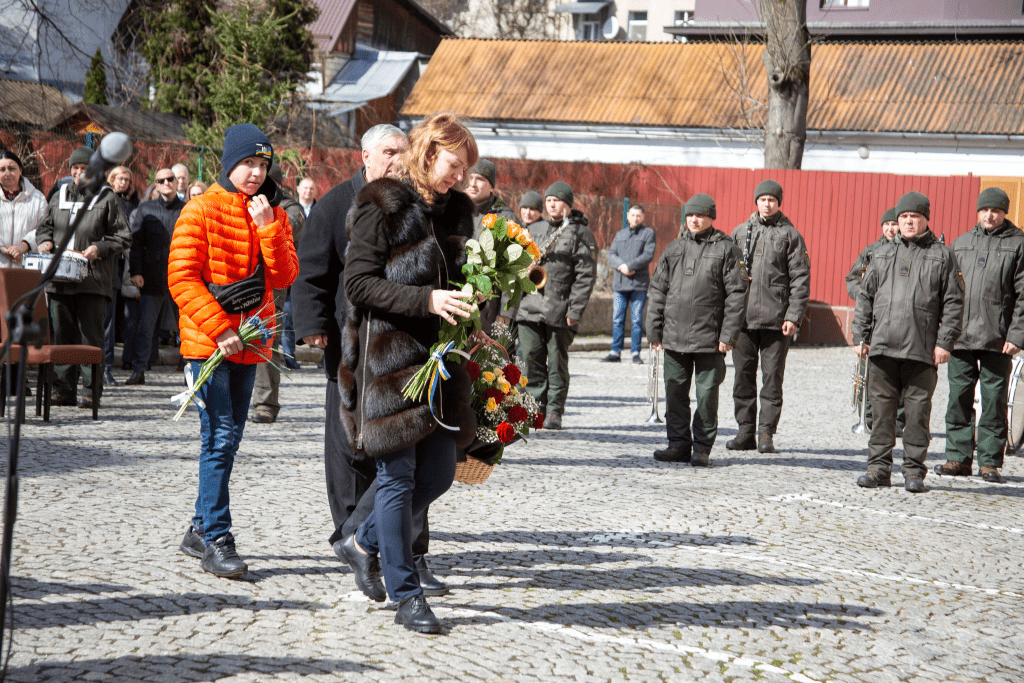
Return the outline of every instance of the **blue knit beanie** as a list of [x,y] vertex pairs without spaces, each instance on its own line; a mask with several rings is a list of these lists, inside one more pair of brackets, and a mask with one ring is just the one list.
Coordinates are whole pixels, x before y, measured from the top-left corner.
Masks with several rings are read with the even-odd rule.
[[273,159],[273,148],[267,136],[258,128],[254,125],[249,123],[243,123],[229,127],[225,132],[221,161],[223,170],[226,174],[231,172],[240,162],[249,157],[258,157],[265,158],[272,163]]

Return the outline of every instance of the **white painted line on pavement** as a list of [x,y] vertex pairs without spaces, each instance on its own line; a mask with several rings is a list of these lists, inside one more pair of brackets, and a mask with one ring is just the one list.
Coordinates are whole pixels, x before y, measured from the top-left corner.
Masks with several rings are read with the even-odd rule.
[[985,530],[1000,531],[1017,534],[1024,534],[1024,529],[999,526],[968,522],[952,519],[936,518],[919,515],[875,509],[838,502],[815,498],[810,494],[789,494],[770,498],[768,500],[777,500],[781,502],[806,502],[882,516],[894,517],[912,520],[949,524]]
[[614,644],[626,647],[638,647],[646,649],[681,654],[702,656],[713,661],[784,675],[797,683],[823,683],[797,672],[793,672],[753,658],[729,653],[713,651],[698,647],[657,641],[642,638],[634,639],[611,636],[599,633],[584,631],[572,626],[567,626],[550,622],[524,622],[492,611],[449,608],[436,603],[432,608],[437,611],[448,611],[452,616],[463,617],[475,617],[484,616],[546,633],[569,637],[585,642]]

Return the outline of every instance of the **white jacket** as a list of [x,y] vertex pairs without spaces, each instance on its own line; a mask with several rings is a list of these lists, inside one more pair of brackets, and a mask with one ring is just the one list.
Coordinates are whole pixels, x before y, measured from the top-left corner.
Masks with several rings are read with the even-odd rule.
[[[11,200],[7,199],[4,192],[0,190],[0,246],[18,245],[22,241],[27,242],[34,251],[37,247],[35,236],[36,228],[47,214],[48,206],[44,195],[25,178],[21,177],[22,191]],[[20,264],[14,264],[0,253],[0,267],[20,267]]]

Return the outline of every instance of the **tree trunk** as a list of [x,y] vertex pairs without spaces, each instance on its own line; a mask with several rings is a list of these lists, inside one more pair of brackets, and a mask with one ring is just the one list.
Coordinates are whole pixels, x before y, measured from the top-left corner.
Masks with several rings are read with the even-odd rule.
[[765,168],[800,169],[806,138],[806,122],[809,94],[809,79],[811,55],[810,40],[806,22],[806,3],[802,0],[760,0],[760,12],[765,25],[765,50],[763,55],[769,86],[768,106],[765,127]]

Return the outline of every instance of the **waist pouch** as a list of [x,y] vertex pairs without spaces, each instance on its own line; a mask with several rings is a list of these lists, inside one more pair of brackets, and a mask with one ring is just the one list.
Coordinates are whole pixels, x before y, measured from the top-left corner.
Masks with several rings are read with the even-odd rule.
[[243,314],[256,308],[262,301],[266,293],[266,286],[262,254],[260,253],[256,268],[250,276],[236,282],[224,285],[207,284],[207,288],[221,306],[225,313],[232,314]]

